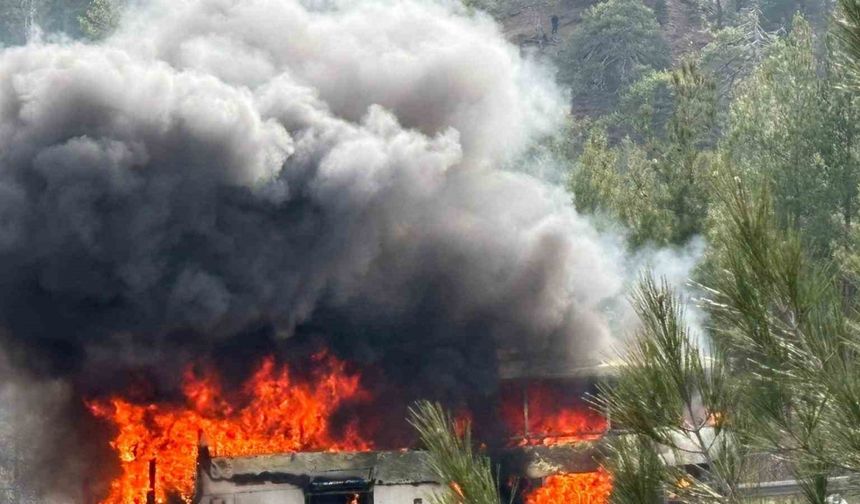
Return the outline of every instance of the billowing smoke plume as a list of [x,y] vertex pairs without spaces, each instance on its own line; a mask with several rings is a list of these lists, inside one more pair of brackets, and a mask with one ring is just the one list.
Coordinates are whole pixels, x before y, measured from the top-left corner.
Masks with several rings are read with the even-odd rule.
[[[607,333],[599,305],[620,292],[617,258],[602,245],[595,231],[569,208],[562,193],[529,177],[493,168],[553,125],[563,107],[550,81],[506,44],[491,21],[454,15],[444,7],[411,3],[371,4],[316,10],[285,0],[203,1],[158,4],[131,17],[136,21],[112,40],[98,46],[37,44],[4,51],[0,60],[0,161],[0,277],[4,285],[0,314],[15,347],[24,349],[32,364],[59,373],[150,358],[189,339],[224,340],[264,323],[286,338],[304,325],[327,334],[371,359],[392,349],[416,355],[435,371],[442,361],[474,373],[468,359],[492,359],[481,342],[580,343],[571,349],[583,354]],[[451,357],[451,350],[475,345],[480,355]]]
[[352,361],[372,366],[416,394],[444,396],[493,388],[499,349],[569,356],[571,363],[583,363],[604,350],[610,331],[605,308],[623,301],[624,256],[572,209],[564,192],[527,175],[496,168],[515,159],[530,142],[556,128],[565,104],[544,68],[521,57],[488,18],[466,15],[453,6],[407,1],[308,6],[295,0],[164,0],[129,13],[119,33],[101,44],[36,43],[0,51],[0,318],[5,349],[31,374],[64,379],[83,395],[122,385],[132,371],[146,370],[169,387],[185,363],[199,357],[221,359],[226,367],[258,353],[276,351],[292,341],[318,339]]

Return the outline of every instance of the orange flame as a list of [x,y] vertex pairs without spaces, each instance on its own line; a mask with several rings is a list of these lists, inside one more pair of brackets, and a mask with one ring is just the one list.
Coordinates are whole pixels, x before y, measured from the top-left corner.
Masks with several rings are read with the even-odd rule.
[[322,352],[313,358],[316,364],[309,381],[297,381],[286,366],[277,366],[272,358],[266,358],[243,387],[241,405],[227,399],[215,374],[210,372],[201,377],[188,370],[185,375],[183,391],[186,405],[136,404],[119,397],[88,402],[87,406],[95,416],[109,421],[118,430],[111,444],[120,460],[121,474],[110,485],[110,492],[102,504],[130,504],[144,501],[149,484],[148,462],[154,458],[157,462],[156,500],[163,503],[170,493],[190,503],[194,482],[198,436],[202,433],[208,441],[211,453],[223,456],[278,452],[311,451],[369,450],[373,447],[358,435],[353,425],[336,435],[329,431],[329,418],[342,402],[367,397],[359,383],[360,376],[346,372],[344,363]]
[[595,472],[585,473],[565,473],[548,476],[541,486],[527,495],[525,500],[526,504],[607,504],[612,490],[612,479],[610,474],[602,468]]
[[576,394],[572,394],[562,385],[544,381],[534,381],[527,384],[523,395],[512,393],[505,394],[502,406],[502,414],[516,441],[519,446],[568,444],[580,441],[593,441],[602,438],[608,427],[608,423],[603,416],[581,400]]
[[520,445],[535,445],[540,444],[548,446],[573,443],[580,441],[592,441],[600,439],[606,430],[606,422],[604,418],[593,411],[587,410],[570,409],[562,411],[553,416],[545,418],[538,426],[530,437],[521,441]]
[[534,383],[529,388],[528,394],[530,413],[529,430],[538,437],[537,441],[545,445],[565,444],[577,441],[601,439],[607,428],[607,423],[604,417],[582,401],[576,396],[563,389],[559,390],[550,386]]

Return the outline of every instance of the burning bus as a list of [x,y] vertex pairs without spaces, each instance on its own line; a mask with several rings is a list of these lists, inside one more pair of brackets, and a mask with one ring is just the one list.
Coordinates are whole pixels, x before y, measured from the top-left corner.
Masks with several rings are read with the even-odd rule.
[[[302,502],[319,504],[426,503],[442,484],[427,467],[426,454],[412,445],[391,449],[363,436],[354,419],[333,425],[338,408],[350,402],[369,398],[358,373],[350,370],[346,363],[326,353],[313,355],[310,375],[299,377],[287,366],[265,359],[241,389],[242,401],[221,387],[216,376],[188,372],[184,388],[185,400],[182,405],[139,404],[120,398],[88,404],[92,413],[111,423],[116,432],[112,445],[120,457],[121,474],[111,482],[106,503],[153,502],[193,502],[201,504],[253,504]],[[610,366],[573,369],[530,368],[510,363],[501,370],[496,404],[486,409],[504,425],[492,431],[496,439],[482,438],[488,454],[501,466],[501,481],[518,481],[519,499],[532,504],[549,504],[570,493],[587,497],[594,504],[604,502],[611,489],[610,476],[599,467],[599,441],[611,427],[608,419],[588,405],[587,398],[596,392],[596,382],[609,375]],[[480,438],[483,426],[474,422]]]

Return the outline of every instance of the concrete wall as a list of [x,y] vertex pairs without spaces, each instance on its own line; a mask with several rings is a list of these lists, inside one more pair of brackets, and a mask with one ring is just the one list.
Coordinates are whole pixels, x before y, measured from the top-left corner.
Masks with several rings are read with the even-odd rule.
[[236,494],[236,499],[235,504],[304,504],[305,501],[304,494],[300,489],[286,489],[281,490],[262,492],[244,493]]
[[230,494],[212,495],[208,495],[202,498],[199,504],[305,504],[304,495],[301,489],[295,488],[283,488],[281,489],[263,490],[247,492],[242,492]]
[[[263,489],[233,493],[228,492],[228,486],[224,485],[219,489],[225,492],[221,494],[208,494],[200,500],[200,504],[304,504],[305,500],[302,489],[292,487],[286,487]],[[421,499],[421,504],[429,504],[431,495],[440,488],[438,484],[422,484],[418,485],[374,485],[373,490],[373,504],[417,504],[415,499]]]
[[421,499],[422,504],[429,504],[431,495],[437,491],[441,486],[434,484],[422,484],[420,485],[375,485],[373,490],[374,504],[417,504],[415,499]]

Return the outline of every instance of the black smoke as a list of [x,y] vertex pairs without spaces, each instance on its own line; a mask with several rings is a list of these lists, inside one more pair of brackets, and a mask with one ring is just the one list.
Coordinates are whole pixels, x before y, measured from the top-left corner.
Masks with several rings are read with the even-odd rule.
[[262,354],[275,354],[287,361],[321,346],[369,370],[367,380],[393,398],[436,397],[455,401],[495,393],[501,350],[587,362],[604,350],[609,333],[604,307],[623,298],[621,252],[573,210],[563,191],[522,173],[497,168],[515,161],[529,143],[557,126],[564,103],[545,69],[521,57],[490,20],[442,4],[373,2],[310,7],[293,0],[190,0],[151,3],[129,15],[117,35],[100,44],[37,42],[0,51],[0,317],[3,348],[23,376],[69,384],[69,402],[149,381],[152,395],[171,395],[187,362],[207,358],[239,380]]

